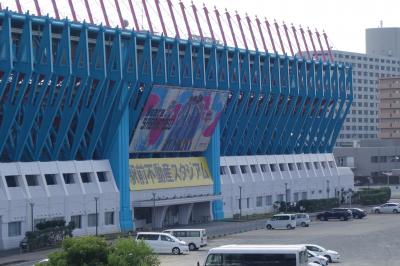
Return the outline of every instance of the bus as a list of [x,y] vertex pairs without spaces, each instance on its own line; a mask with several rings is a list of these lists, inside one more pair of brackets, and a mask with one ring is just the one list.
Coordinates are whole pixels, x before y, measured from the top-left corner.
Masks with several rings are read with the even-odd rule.
[[307,248],[303,245],[226,245],[209,250],[204,266],[272,266],[307,266],[308,264]]

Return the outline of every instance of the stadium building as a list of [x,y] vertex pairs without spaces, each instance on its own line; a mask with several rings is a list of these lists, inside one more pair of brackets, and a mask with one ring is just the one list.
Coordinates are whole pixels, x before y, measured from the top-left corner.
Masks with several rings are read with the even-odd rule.
[[[204,13],[211,38],[204,38],[199,28],[199,38],[193,38],[184,12],[188,35],[178,34],[175,20],[176,37],[169,37],[166,30],[159,34],[152,28],[148,14],[149,31],[127,29],[119,11],[120,27],[112,28],[107,19],[105,26],[94,24],[90,13],[90,23],[60,19],[57,9],[54,18],[42,16],[37,4],[37,15],[25,14],[19,5],[18,12],[0,10],[0,249],[16,248],[26,232],[42,221],[60,219],[75,222],[74,235],[93,234],[97,231],[102,234],[209,221],[232,217],[240,212],[248,214],[272,211],[273,202],[338,197],[341,190],[353,187],[353,175],[349,168],[337,167],[332,154],[332,149],[352,102],[352,69],[328,60],[295,56],[288,36],[291,55],[287,55],[278,30],[281,48],[278,52],[272,39],[273,50],[268,51],[262,34],[271,30],[268,23],[262,27],[257,18],[258,38],[248,22],[252,38],[245,38],[239,19],[243,48],[239,47],[232,27],[233,46],[228,43],[221,28],[217,42],[207,12]],[[298,51],[304,50],[297,41]],[[253,39],[253,46],[245,42]]]

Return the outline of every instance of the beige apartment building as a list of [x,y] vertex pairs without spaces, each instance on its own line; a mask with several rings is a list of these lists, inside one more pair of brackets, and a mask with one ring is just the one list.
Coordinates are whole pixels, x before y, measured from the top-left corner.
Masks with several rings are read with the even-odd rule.
[[379,137],[382,139],[400,139],[400,76],[396,77],[381,78],[379,81],[380,108],[379,119]]

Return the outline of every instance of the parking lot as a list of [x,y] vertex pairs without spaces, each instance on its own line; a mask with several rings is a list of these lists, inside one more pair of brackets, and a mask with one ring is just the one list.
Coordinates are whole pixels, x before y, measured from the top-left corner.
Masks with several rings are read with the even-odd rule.
[[400,265],[400,258],[399,254],[400,246],[400,214],[383,214],[379,215],[371,214],[362,220],[340,221],[335,220],[324,222],[317,221],[313,222],[309,228],[297,228],[293,230],[258,230],[246,232],[208,241],[208,246],[196,251],[192,252],[188,255],[161,255],[161,265],[170,266],[186,266],[197,265],[198,260],[202,266],[209,250],[208,249],[222,245],[231,244],[295,244],[308,243],[317,244],[329,249],[335,250],[339,252],[342,258],[342,262],[337,266],[355,266]]

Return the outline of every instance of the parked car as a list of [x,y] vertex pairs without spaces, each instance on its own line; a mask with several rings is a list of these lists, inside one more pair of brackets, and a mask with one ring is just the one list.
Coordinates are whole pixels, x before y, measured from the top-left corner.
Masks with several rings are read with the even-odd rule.
[[274,215],[271,219],[267,220],[266,224],[266,228],[269,229],[295,229],[296,227],[296,215],[292,214],[276,214],[278,215]]
[[333,210],[323,212],[317,214],[317,219],[322,221],[326,221],[330,219],[339,219],[343,221],[346,221],[352,218],[352,214],[351,211],[347,210],[337,209],[331,209]]
[[329,264],[329,260],[326,257],[319,255],[316,253],[312,251],[309,250],[307,251],[308,255],[308,261],[311,262],[317,263],[318,265],[327,266]]
[[386,203],[376,207],[371,208],[374,213],[399,213],[400,211],[400,204],[398,203]]
[[183,253],[189,253],[189,248],[186,242],[182,241],[171,235],[166,233],[152,232],[139,232],[136,237],[136,240],[143,240],[146,244],[150,246],[155,253],[171,253],[177,255]]
[[326,249],[318,245],[310,244],[305,244],[305,245],[307,249],[308,250],[313,252],[328,259],[329,262],[339,262],[340,260],[340,256],[338,252],[337,251],[329,250]]
[[295,214],[296,216],[296,226],[309,227],[309,226],[311,222],[309,215],[305,213],[299,213]]
[[207,237],[206,230],[204,229],[169,229],[162,232],[167,233],[168,233],[185,242],[188,243],[189,249],[191,251],[195,250],[201,247],[203,247],[207,245]]
[[348,209],[352,212],[353,218],[357,219],[361,219],[366,216],[367,216],[367,214],[363,209],[357,208],[350,208]]

